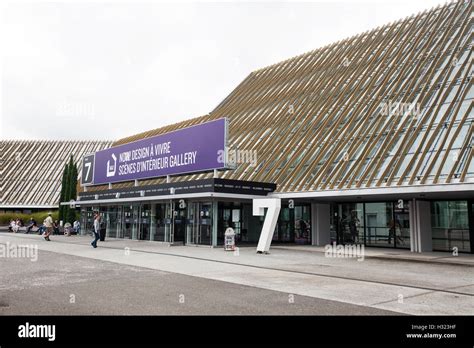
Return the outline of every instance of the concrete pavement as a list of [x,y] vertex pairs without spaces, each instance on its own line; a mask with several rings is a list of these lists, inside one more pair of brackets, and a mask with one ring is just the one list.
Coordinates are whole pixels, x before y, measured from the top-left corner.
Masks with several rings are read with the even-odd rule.
[[[444,264],[465,265],[474,267],[474,254],[458,253],[457,255],[447,252],[434,251],[432,252],[414,253],[407,249],[396,249],[376,247],[365,247],[365,257],[370,258],[384,260],[406,261],[415,262],[435,263]],[[276,245],[271,248],[277,250],[286,250],[325,253],[324,247],[316,246],[309,246],[303,245],[299,246],[293,245]]]
[[345,303],[289,294],[203,278],[189,276],[93,259],[43,251],[39,251],[38,262],[32,262],[25,258],[3,260],[7,265],[0,273],[2,288],[0,292],[0,315],[14,314],[19,315],[201,315],[313,315],[343,314],[376,315],[397,314],[393,312]]
[[471,266],[462,264],[442,264],[438,262],[414,262],[407,260],[400,261],[366,257],[363,262],[355,259],[332,258],[326,257],[320,252],[305,252],[283,248],[273,248],[270,255],[255,254],[255,248],[240,248],[238,253],[225,252],[220,248],[215,249],[189,246],[171,247],[152,242],[111,239],[99,244],[99,248],[91,249],[89,237],[75,237],[53,236],[53,241],[48,243],[39,236],[0,233],[0,243],[34,243],[40,250],[133,266],[247,286],[294,295],[339,302],[409,314],[445,314],[450,315],[473,314],[474,278]]

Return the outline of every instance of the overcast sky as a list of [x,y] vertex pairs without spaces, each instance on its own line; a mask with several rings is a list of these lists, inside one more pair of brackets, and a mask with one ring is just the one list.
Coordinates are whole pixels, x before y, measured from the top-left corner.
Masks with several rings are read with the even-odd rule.
[[208,113],[224,98],[252,71],[438,5],[444,0],[398,1],[293,2],[231,2],[223,3],[201,2],[168,3],[148,2],[90,2],[76,1],[49,3],[2,2],[0,22],[1,41],[1,138],[9,139],[115,139]]

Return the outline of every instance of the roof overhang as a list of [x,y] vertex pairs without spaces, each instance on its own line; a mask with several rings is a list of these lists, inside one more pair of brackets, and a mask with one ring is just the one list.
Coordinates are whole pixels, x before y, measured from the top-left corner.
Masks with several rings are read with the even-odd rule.
[[[135,197],[125,198],[107,199],[103,199],[80,201],[76,201],[75,206],[88,205],[106,204],[123,203],[144,202],[151,201],[166,201],[172,199],[194,199],[205,198],[207,199],[218,198],[236,200],[251,200],[257,198],[262,198],[262,195],[248,195],[236,194],[213,192],[205,192],[201,193],[197,193],[166,195],[155,196]],[[72,202],[62,202],[61,205],[70,205]]]
[[[133,186],[114,188],[98,191],[90,191],[80,192],[78,199],[74,204],[80,206],[80,205],[101,204],[152,201],[175,199],[206,198],[217,198],[239,200],[249,200],[264,197],[276,189],[276,184],[270,183],[213,178],[208,179],[178,182],[144,186]],[[62,202],[61,205],[68,205],[72,202]]]
[[384,187],[352,189],[303,192],[293,192],[281,193],[275,192],[268,195],[271,197],[285,199],[306,199],[322,201],[362,200],[367,201],[372,199],[376,200],[409,199],[455,199],[472,198],[474,195],[474,183],[455,183],[451,184],[439,184],[417,185],[394,187]]
[[58,208],[58,207],[57,203],[56,205],[0,205],[0,209],[51,209]]

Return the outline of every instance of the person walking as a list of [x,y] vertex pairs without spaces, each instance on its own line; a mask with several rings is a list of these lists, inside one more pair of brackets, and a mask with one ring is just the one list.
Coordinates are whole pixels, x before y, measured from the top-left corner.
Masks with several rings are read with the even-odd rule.
[[95,212],[94,215],[94,219],[93,230],[95,238],[91,243],[91,245],[94,247],[92,248],[97,248],[97,242],[100,238],[100,214],[97,212]]
[[44,226],[46,227],[46,231],[43,236],[45,240],[50,241],[50,239],[49,237],[53,231],[53,220],[51,216],[53,214],[49,213],[46,219],[44,221]]

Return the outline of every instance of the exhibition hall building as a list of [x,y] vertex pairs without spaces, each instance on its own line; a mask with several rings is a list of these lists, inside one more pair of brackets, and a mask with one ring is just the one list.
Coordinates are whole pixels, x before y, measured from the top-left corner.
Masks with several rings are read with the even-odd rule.
[[233,228],[237,246],[254,246],[261,242],[264,230],[270,231],[268,243],[304,245],[351,244],[409,250],[416,252],[443,251],[472,253],[474,249],[474,225],[473,96],[473,28],[472,1],[461,0],[431,9],[252,72],[215,108],[208,114],[118,140],[106,148],[86,154],[83,158],[77,206],[80,210],[83,230],[91,230],[94,211],[99,211],[109,238],[155,241],[172,245],[201,245],[218,248],[224,244],[226,229]]

